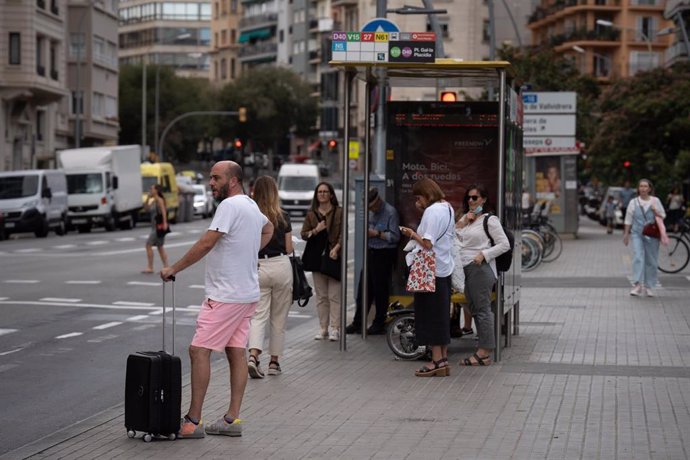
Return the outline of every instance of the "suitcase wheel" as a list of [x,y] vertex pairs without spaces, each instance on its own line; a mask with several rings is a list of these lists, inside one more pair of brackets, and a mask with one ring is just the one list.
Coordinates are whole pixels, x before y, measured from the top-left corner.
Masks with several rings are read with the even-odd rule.
[[134,438],[136,435],[136,431],[134,430],[128,430],[127,433],[128,438]]
[[152,441],[153,438],[151,434],[149,433],[148,433],[143,436],[143,441],[147,443]]
[[177,436],[176,433],[171,433],[168,435],[168,439],[171,441],[172,441],[176,440]]

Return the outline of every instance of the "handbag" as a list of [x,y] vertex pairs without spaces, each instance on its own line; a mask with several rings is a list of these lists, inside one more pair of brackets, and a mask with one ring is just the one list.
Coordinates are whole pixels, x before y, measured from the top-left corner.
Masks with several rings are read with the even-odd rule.
[[[651,238],[660,239],[661,237],[661,232],[655,218],[655,221],[645,224],[642,230],[643,235]],[[645,220],[647,219],[647,214],[638,201],[638,205],[642,209]]]
[[327,247],[322,254],[321,259],[321,266],[319,272],[332,278],[340,282],[342,273],[341,264],[341,258],[339,257],[333,260],[330,256]]
[[413,260],[410,269],[405,289],[409,292],[425,292],[430,293],[435,292],[436,286],[436,260],[434,251],[430,249],[421,249],[414,254]]
[[292,268],[293,284],[292,300],[297,302],[298,306],[303,307],[306,305],[313,294],[313,290],[308,282],[303,268],[301,259],[293,255],[289,257]]
[[322,263],[321,258],[328,245],[328,235],[326,231],[322,231],[308,239],[304,250],[302,254],[302,263],[304,271],[320,272]]

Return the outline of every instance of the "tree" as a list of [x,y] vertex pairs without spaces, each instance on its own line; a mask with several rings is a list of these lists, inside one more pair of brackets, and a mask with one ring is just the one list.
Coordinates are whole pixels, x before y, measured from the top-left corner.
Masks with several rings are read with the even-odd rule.
[[[614,83],[602,96],[600,102],[600,121],[597,125],[589,150],[592,170],[607,183],[618,183],[627,178],[635,180],[644,177],[651,179],[655,184],[659,195],[666,192],[674,185],[690,177],[690,89],[690,63],[683,63],[670,68],[657,68]],[[626,160],[630,162],[629,173],[622,166]]]
[[251,140],[256,150],[271,149],[278,154],[280,144],[285,142],[291,134],[302,136],[310,134],[316,122],[318,111],[317,101],[312,95],[312,88],[291,70],[279,67],[263,66],[252,70],[233,82],[222,88],[219,97],[222,106],[229,110],[236,110],[240,107],[247,107],[247,122],[239,124],[235,119],[230,123],[241,138]]
[[[172,68],[165,66],[160,66],[159,77],[159,131],[155,134],[155,92],[156,66],[147,66],[147,141],[151,150],[155,144],[153,136],[159,136],[168,124],[177,116],[190,111],[206,111],[215,109],[214,92],[206,79],[185,78],[176,76]],[[121,132],[119,142],[123,144],[140,144],[142,123],[141,110],[141,96],[142,66],[125,65],[120,68],[119,89],[119,112]],[[202,118],[191,118],[181,121],[169,130],[164,148],[164,158],[169,161],[187,162],[195,157],[198,142],[207,135],[209,128],[209,120]]]

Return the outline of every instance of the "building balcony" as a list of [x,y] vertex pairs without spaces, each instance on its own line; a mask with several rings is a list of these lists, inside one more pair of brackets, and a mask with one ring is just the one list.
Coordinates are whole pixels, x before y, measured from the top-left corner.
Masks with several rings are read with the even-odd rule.
[[690,56],[688,56],[687,50],[685,45],[682,41],[674,44],[666,49],[664,58],[665,60],[665,65],[669,66],[674,64],[680,61],[685,61],[690,60]]
[[333,0],[331,4],[332,7],[347,7],[345,6],[357,7],[358,5],[358,0]]
[[278,13],[267,13],[254,16],[246,17],[241,18],[239,22],[239,30],[248,29],[277,24],[278,18]]
[[621,5],[621,0],[557,0],[550,5],[545,7],[541,6],[537,7],[528,20],[528,24],[531,28],[532,24],[547,20],[544,22],[549,22],[558,18],[579,12],[588,10],[601,11],[616,11],[620,9]]
[[240,48],[239,53],[239,58],[241,61],[258,60],[269,60],[277,54],[277,43],[271,42],[259,42],[255,44],[248,44]]
[[589,30],[585,28],[580,28],[564,33],[550,36],[545,43],[552,48],[556,48],[566,43],[573,42],[580,42],[584,41],[591,42],[618,42],[620,38],[620,31],[612,28],[605,28]]

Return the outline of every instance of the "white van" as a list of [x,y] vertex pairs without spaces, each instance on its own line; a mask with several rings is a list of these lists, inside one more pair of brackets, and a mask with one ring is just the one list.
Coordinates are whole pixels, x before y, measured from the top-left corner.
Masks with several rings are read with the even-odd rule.
[[278,186],[280,199],[282,208],[291,215],[305,215],[309,209],[313,198],[316,187],[320,181],[320,178],[318,166],[313,164],[285,164],[280,167],[278,178]]
[[46,237],[50,229],[54,229],[57,235],[64,235],[66,230],[68,206],[67,197],[67,185],[65,173],[61,170],[25,170],[0,172],[0,211],[5,215],[5,234],[25,232],[32,232],[38,237]]

